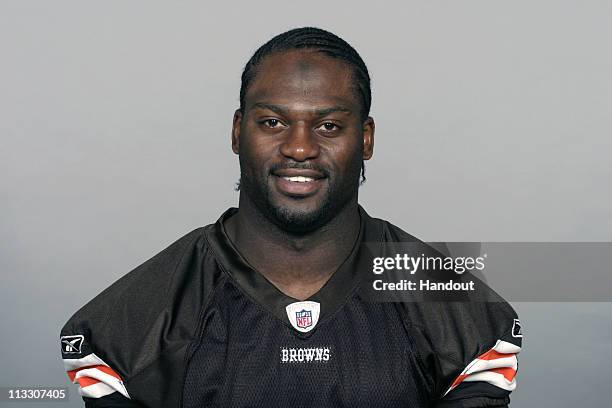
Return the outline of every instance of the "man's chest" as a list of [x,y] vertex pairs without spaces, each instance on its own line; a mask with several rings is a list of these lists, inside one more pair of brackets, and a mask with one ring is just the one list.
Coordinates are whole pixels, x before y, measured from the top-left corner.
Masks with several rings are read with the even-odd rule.
[[416,359],[414,348],[400,321],[391,311],[392,305],[369,305],[350,301],[335,313],[319,321],[316,328],[307,334],[301,334],[257,304],[237,292],[218,298],[226,301],[214,302],[204,311],[198,335],[189,352],[183,394],[184,408],[211,406],[255,407],[260,406],[386,406],[426,406],[427,394],[425,377]]

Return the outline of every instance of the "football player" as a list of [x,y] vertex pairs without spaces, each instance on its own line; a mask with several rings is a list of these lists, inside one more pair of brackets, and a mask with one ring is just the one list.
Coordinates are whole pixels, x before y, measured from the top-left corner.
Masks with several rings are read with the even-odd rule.
[[192,231],[114,283],[72,316],[61,331],[62,356],[70,380],[77,384],[87,407],[367,407],[506,407],[513,389],[522,336],[515,311],[505,302],[369,302],[360,268],[366,258],[365,243],[416,242],[415,238],[385,220],[371,217],[358,202],[358,188],[364,177],[363,162],[373,156],[375,124],[369,113],[371,101],[370,78],[365,64],[353,47],[329,31],[307,27],[281,33],[259,48],[245,66],[240,93],[240,107],[234,113],[230,144],[240,161],[239,206],[225,211],[215,223]]

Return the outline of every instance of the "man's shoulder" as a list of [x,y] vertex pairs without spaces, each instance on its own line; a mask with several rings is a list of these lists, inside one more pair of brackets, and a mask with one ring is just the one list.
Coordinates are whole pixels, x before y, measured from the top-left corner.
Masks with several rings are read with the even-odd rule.
[[[208,248],[206,236],[208,226],[195,229],[181,237],[151,258],[138,266],[112,284],[75,313],[61,329],[62,358],[71,379],[81,370],[94,364],[106,366],[120,382],[114,389],[126,396],[135,391],[139,393],[146,388],[146,384],[139,384],[137,378],[157,375],[164,370],[179,373],[183,354],[198,323],[199,312],[211,290],[216,269]],[[140,376],[145,371],[150,374]]]
[[[428,271],[419,271],[414,273],[426,279],[438,279],[442,282],[446,282],[449,278],[458,281],[469,281],[473,280],[479,292],[470,298],[454,297],[449,294],[448,298],[442,296],[434,297],[435,301],[427,301],[409,302],[403,305],[403,309],[408,312],[408,319],[410,323],[423,329],[433,338],[440,338],[449,333],[449,327],[456,331],[463,342],[467,338],[488,338],[487,342],[494,342],[501,338],[511,336],[517,325],[518,317],[513,307],[492,288],[488,285],[484,275],[473,269],[458,274],[454,272],[442,273],[437,275]],[[387,250],[413,252],[418,256],[439,258],[445,260],[461,257],[477,249],[460,247],[453,243],[424,241],[389,221],[373,218],[383,226],[383,243],[389,244]],[[452,343],[448,340],[445,344]]]
[[[475,358],[501,345],[505,345],[516,353],[520,350],[522,339],[521,326],[514,308],[488,285],[482,276],[477,276],[470,271],[458,275],[454,273],[436,275],[420,270],[414,274],[418,283],[422,279],[439,280],[444,283],[449,278],[457,282],[474,281],[478,288],[478,294],[471,297],[455,297],[455,292],[435,292],[436,296],[429,299],[425,296],[416,301],[408,302],[401,302],[397,304],[405,323],[414,335],[422,350],[428,350],[446,361],[449,367],[454,365],[465,367]],[[418,256],[432,256],[444,259],[455,258],[463,254],[449,243],[439,242],[425,242],[388,221],[371,217],[371,221],[379,224],[382,228],[382,241],[385,247],[385,254],[406,253],[414,253]],[[448,368],[448,375],[454,371]]]
[[88,316],[92,318],[99,314],[107,316],[110,308],[115,308],[122,304],[128,305],[132,308],[138,305],[143,308],[150,308],[166,302],[171,293],[184,285],[186,279],[196,279],[199,275],[192,273],[194,268],[201,264],[201,259],[207,255],[209,246],[206,237],[206,232],[211,228],[213,224],[196,228],[177,239],[155,255],[130,270],[97,295],[74,314],[72,320],[81,316]]
[[155,294],[156,292],[165,291],[172,280],[173,276],[178,270],[182,259],[186,256],[192,255],[206,246],[204,236],[205,227],[199,227],[179,238],[150,258],[132,269],[109,286],[88,303],[85,308],[95,305],[100,302],[107,302],[122,297],[130,297],[139,293]]

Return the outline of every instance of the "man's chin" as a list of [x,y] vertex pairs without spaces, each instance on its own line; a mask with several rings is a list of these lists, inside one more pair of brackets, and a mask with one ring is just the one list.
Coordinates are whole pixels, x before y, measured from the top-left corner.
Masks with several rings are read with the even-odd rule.
[[270,215],[275,223],[284,230],[299,233],[306,233],[318,229],[329,221],[329,215],[328,206],[324,203],[319,205],[303,202],[305,203],[285,204],[274,204],[270,203]]

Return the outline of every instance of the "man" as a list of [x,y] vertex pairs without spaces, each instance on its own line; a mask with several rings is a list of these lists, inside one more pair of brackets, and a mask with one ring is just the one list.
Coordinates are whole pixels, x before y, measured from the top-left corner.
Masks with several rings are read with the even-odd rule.
[[258,49],[243,71],[239,108],[233,115],[232,148],[240,160],[239,208],[229,208],[215,223],[189,233],[109,287],[71,318],[61,332],[63,357],[70,379],[79,384],[87,407],[323,406],[404,407],[505,407],[509,401],[508,395],[513,388],[520,342],[515,313],[507,303],[431,302],[367,302],[358,268],[365,256],[364,243],[406,242],[417,240],[388,222],[370,217],[358,203],[359,177],[363,175],[363,161],[372,158],[375,126],[369,114],[371,96],[368,70],[357,52],[342,39],[324,30],[303,27],[280,34]]

